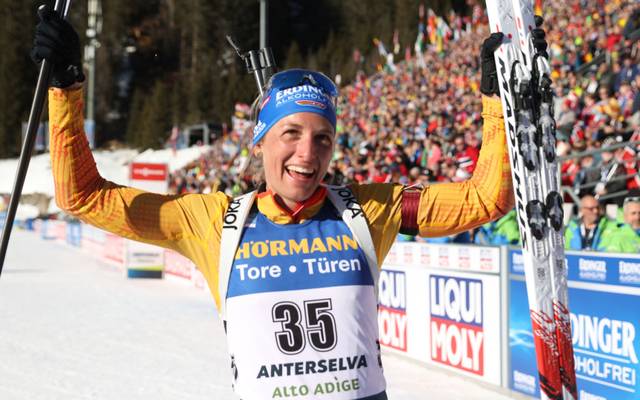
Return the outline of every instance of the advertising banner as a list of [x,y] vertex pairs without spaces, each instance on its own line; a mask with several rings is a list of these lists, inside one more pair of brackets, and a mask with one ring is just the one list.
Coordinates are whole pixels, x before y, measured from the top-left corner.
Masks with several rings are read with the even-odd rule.
[[381,344],[406,353],[407,349],[407,319],[406,306],[407,302],[406,293],[406,275],[403,271],[386,270],[382,270],[379,279],[379,301],[378,316],[380,340]]
[[55,240],[63,242],[67,241],[66,240],[66,223],[63,221],[51,219],[47,219],[49,220],[44,220],[40,226],[40,230],[41,238],[47,240]]
[[131,278],[141,277],[152,278],[161,278],[164,262],[164,250],[156,246],[139,242],[127,240],[126,251],[126,256],[125,260],[127,268],[127,276]]
[[[496,273],[478,273],[481,269],[480,258],[481,248],[457,246],[428,245],[421,243],[395,243],[395,255],[385,260],[379,283],[379,329],[381,344],[387,349],[426,363],[501,386],[501,351],[500,278],[498,273],[500,264],[499,248],[485,248],[487,257],[486,269],[496,271]],[[446,266],[455,270],[436,267],[444,256]],[[469,264],[460,263],[468,257]]]
[[109,233],[105,233],[105,240],[104,245],[102,251],[102,259],[115,265],[118,267],[124,266],[125,256],[125,239],[119,236]]
[[484,326],[485,322],[483,316],[483,280],[439,275],[430,275],[430,327],[431,347],[430,356],[432,361],[480,376],[484,376]]
[[88,224],[82,223],[82,229],[81,246],[83,250],[91,254],[102,254],[104,250],[104,246],[106,241],[106,232],[100,229]]
[[[640,368],[638,357],[640,353],[640,287],[636,287],[635,276],[640,257],[619,257],[589,253],[570,252],[567,256],[569,268],[569,307],[571,311],[572,333],[578,389],[580,399],[591,399],[628,400],[640,398],[638,379]],[[526,290],[519,252],[510,250],[509,257],[510,269],[512,273],[510,281],[510,334],[511,370],[510,385],[512,389],[535,397],[539,397],[536,363]]]
[[49,229],[57,242],[66,243],[67,233],[66,222],[61,220],[49,220]]
[[176,278],[183,281],[190,282],[195,287],[201,289],[206,289],[208,286],[204,277],[201,272],[197,269],[194,263],[189,259],[172,250],[165,249],[164,254],[164,278]]
[[167,188],[168,170],[167,164],[161,163],[152,163],[132,162],[130,166],[130,182],[131,186],[144,190],[159,193],[166,193]]
[[66,225],[66,235],[67,233],[66,239],[68,244],[75,247],[80,247],[82,243],[82,228],[80,222],[68,222]]
[[416,266],[430,268],[449,269],[467,271],[495,273],[499,273],[500,267],[500,247],[471,246],[444,244],[438,244],[414,242],[395,242],[385,260],[385,264],[409,267]]
[[[143,243],[126,240],[125,259],[125,266],[127,270],[127,276],[131,278],[161,278],[164,261],[164,251],[162,248]],[[168,188],[168,164],[160,163],[132,162],[130,166],[130,186],[151,192],[163,194],[167,192]]]
[[190,281],[192,280],[193,274],[195,267],[191,261],[173,250],[165,249],[164,254],[164,274],[168,277],[175,277]]

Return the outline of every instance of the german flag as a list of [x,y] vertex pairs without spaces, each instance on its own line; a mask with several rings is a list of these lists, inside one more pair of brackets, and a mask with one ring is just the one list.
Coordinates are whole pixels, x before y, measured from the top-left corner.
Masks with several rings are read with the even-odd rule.
[[534,14],[537,15],[542,16],[543,14],[543,9],[542,0],[534,0]]

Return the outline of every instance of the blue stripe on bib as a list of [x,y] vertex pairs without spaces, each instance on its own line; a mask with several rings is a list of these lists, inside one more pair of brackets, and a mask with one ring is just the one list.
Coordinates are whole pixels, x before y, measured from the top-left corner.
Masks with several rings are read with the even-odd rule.
[[256,216],[255,223],[246,227],[237,250],[228,288],[227,298],[257,293],[356,285],[374,285],[365,256],[348,227],[337,214],[334,208],[327,202],[315,217],[301,224],[278,225],[272,222],[259,212]]

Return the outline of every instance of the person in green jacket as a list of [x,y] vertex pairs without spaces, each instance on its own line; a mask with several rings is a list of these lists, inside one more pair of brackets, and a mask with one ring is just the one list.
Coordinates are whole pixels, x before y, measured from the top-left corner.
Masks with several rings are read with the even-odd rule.
[[605,237],[602,242],[603,249],[608,252],[631,253],[640,254],[640,196],[632,196],[625,199],[623,205],[623,209],[624,223],[618,224],[615,230]]
[[515,208],[497,221],[491,222],[484,225],[479,228],[475,235],[475,244],[492,245],[516,245],[521,243],[516,211]]
[[604,216],[602,206],[594,196],[586,195],[581,198],[580,205],[580,217],[577,219],[572,219],[567,226],[565,232],[565,248],[573,250],[584,250],[599,251],[603,250],[602,245],[602,240],[610,235],[615,227],[615,223]]

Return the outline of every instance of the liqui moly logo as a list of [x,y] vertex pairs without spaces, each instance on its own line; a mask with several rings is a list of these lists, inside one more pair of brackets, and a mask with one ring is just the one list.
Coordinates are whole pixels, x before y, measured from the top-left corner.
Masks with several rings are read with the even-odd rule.
[[380,339],[381,344],[402,351],[407,351],[407,326],[406,303],[406,286],[405,273],[400,271],[382,270],[379,279],[379,301],[378,320]]
[[484,348],[483,313],[483,286],[481,280],[431,275],[430,280],[430,303],[431,323],[430,327],[431,339],[431,356],[432,360],[449,366],[479,375],[484,375],[483,352]]

